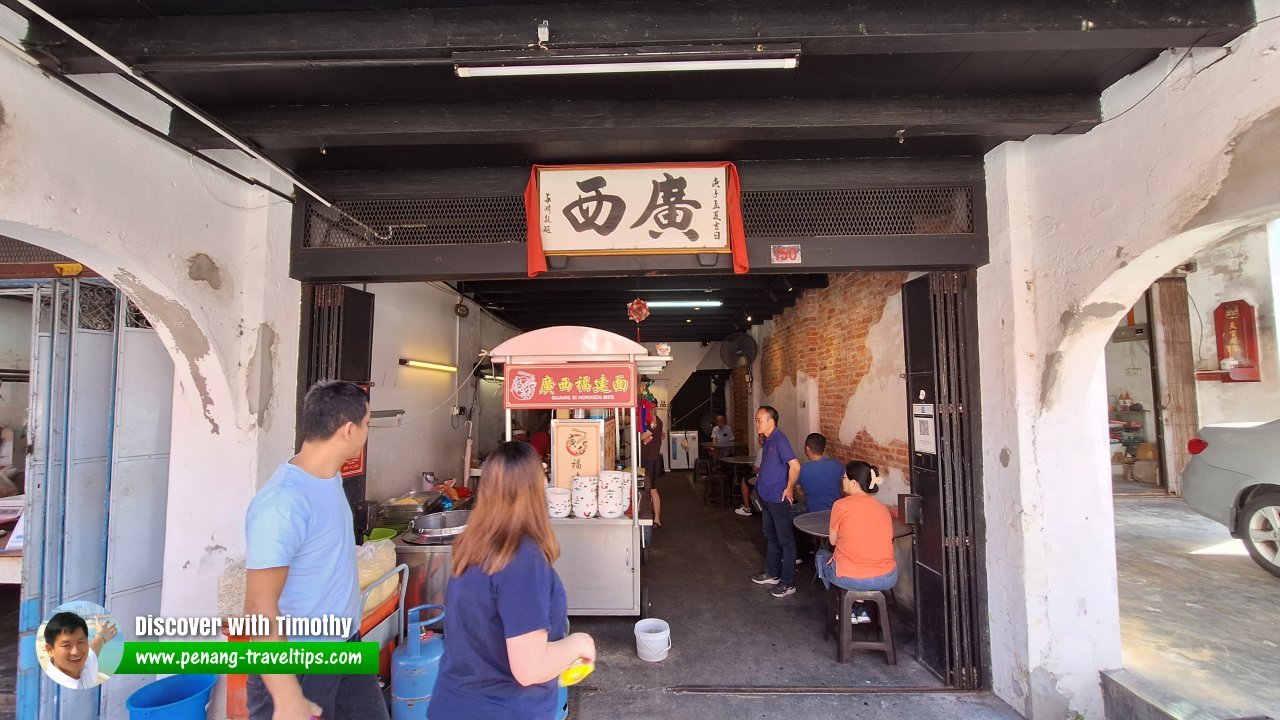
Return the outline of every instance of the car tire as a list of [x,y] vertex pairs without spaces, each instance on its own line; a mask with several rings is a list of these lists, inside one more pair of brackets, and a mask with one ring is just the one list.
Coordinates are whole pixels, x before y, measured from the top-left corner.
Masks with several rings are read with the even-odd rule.
[[1239,533],[1250,555],[1258,565],[1273,575],[1280,577],[1280,493],[1269,493],[1254,497],[1245,504],[1239,515]]

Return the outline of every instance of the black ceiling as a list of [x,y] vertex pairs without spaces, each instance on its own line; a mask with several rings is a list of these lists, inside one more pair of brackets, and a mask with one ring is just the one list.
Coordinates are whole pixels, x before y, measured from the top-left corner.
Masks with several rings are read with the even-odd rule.
[[[1086,132],[1100,121],[1099,93],[1171,47],[1222,45],[1249,28],[1255,19],[1253,0],[871,0],[839,2],[756,0],[647,0],[579,2],[358,2],[343,0],[37,0],[46,10],[318,187],[333,186],[326,178],[362,175],[394,188],[398,172],[451,168],[512,168],[534,163],[978,157],[1003,142],[1041,134]],[[801,61],[795,70],[517,78],[456,78],[451,58],[456,51],[528,50],[543,19],[549,23],[551,48],[740,44],[799,44]],[[519,326],[613,318],[612,309],[595,319],[593,307],[611,307],[652,289],[628,280],[585,292],[572,281],[467,283],[464,288]],[[38,18],[26,37],[27,49],[51,71],[67,74],[111,71],[110,65]],[[717,339],[732,330],[741,306],[714,319],[652,317],[647,326],[701,339]],[[170,138],[194,148],[229,148],[229,143],[182,113],[174,113]],[[719,278],[714,282],[743,291],[743,301],[778,293],[774,278]],[[13,0],[0,0],[25,16],[30,14]],[[514,304],[507,287],[529,300]]]
[[[666,0],[619,2],[357,2],[285,0],[41,0],[45,9],[159,84],[197,106],[305,177],[322,172],[597,161],[736,160],[825,157],[980,155],[1001,142],[1040,133],[1082,132],[1098,122],[1098,93],[1172,46],[1224,44],[1248,27],[1255,17],[1252,0],[996,0],[918,0],[903,2],[777,2],[773,0]],[[453,52],[528,49],[541,19],[550,22],[550,48],[779,43],[801,46],[800,66],[794,70],[516,78],[456,78],[451,58]],[[39,19],[28,34],[27,48],[65,73],[111,71],[110,65]],[[231,146],[199,123],[176,113],[171,135],[203,149]]]
[[581,324],[635,337],[636,325],[627,317],[627,306],[636,297],[651,303],[660,301],[707,302],[705,306],[671,308],[653,307],[640,328],[643,341],[714,341],[769,319],[795,304],[804,292],[828,287],[827,276],[819,274],[776,275],[739,275],[606,278],[545,280],[540,279],[458,282],[458,289],[498,317],[524,330],[564,324]]

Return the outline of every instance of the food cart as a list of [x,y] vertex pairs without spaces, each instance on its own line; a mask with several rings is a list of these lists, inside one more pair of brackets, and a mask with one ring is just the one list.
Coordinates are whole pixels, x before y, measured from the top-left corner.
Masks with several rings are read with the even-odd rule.
[[[586,517],[550,518],[562,551],[555,567],[565,585],[570,615],[642,615],[647,609],[641,580],[642,528],[653,521],[639,519],[638,472],[637,392],[640,373],[658,373],[671,357],[649,355],[644,346],[613,333],[587,327],[561,326],[530,331],[504,342],[491,352],[492,362],[503,365],[507,439],[511,440],[512,411],[529,409],[614,412],[613,423],[607,418],[562,418],[553,427],[565,432],[553,438],[551,484],[564,487],[567,478],[612,469],[619,464],[630,466],[631,515],[616,518]],[[628,458],[617,459],[623,411],[629,411],[630,452]],[[615,456],[608,457],[610,446]]]

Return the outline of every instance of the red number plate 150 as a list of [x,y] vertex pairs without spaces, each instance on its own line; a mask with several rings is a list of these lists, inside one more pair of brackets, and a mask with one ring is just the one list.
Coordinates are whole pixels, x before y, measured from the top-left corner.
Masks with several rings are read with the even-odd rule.
[[801,264],[801,247],[797,244],[787,244],[785,245],[771,245],[771,264]]

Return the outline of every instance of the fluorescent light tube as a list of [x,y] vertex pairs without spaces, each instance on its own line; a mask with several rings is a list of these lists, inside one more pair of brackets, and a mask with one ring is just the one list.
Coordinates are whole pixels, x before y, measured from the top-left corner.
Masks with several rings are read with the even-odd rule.
[[629,73],[768,69],[793,69],[799,64],[796,57],[779,58],[755,58],[653,61],[609,62],[553,64],[523,64],[484,66],[455,66],[456,75],[461,78],[474,77],[493,77]]
[[690,301],[683,300],[679,301],[651,301],[647,303],[650,308],[683,308],[694,307],[698,308],[705,307],[718,307],[722,306],[722,301],[716,300],[704,300]]
[[457,369],[455,366],[430,362],[400,358],[399,361],[400,365],[418,368],[434,370],[445,372],[456,373]]

